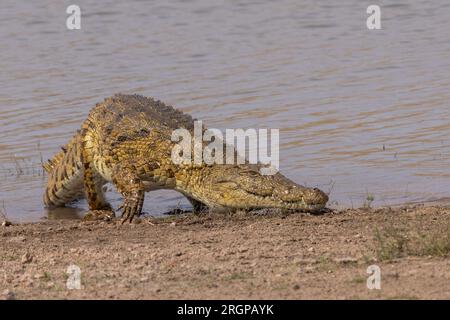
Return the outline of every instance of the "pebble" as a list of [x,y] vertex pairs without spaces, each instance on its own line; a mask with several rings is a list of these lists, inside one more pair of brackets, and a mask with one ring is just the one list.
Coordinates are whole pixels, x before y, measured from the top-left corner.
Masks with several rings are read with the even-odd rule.
[[8,227],[12,225],[13,225],[11,221],[5,220],[1,223],[2,228],[3,227]]
[[26,286],[29,287],[33,287],[34,285],[34,281],[32,279],[28,279],[25,283]]
[[15,298],[15,294],[11,291],[7,289],[2,292],[2,294],[4,299],[7,300],[14,300]]
[[312,266],[307,266],[303,269],[305,273],[311,273],[315,271],[315,268]]
[[8,242],[14,242],[18,243],[21,242],[25,242],[26,240],[27,239],[23,236],[15,236],[17,237],[13,237],[8,240]]
[[33,258],[33,256],[28,252],[24,254],[21,258],[21,262],[22,264],[26,264],[32,262]]
[[4,278],[6,283],[11,283],[14,279],[14,277],[13,276],[9,274],[5,274],[5,277]]

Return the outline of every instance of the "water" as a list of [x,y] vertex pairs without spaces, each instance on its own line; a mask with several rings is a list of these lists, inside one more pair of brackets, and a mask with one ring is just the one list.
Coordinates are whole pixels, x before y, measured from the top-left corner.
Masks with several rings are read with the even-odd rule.
[[[77,217],[86,207],[84,201],[75,209],[50,214],[44,209],[41,201],[45,180],[39,167],[40,160],[50,158],[73,134],[94,104],[115,93],[137,93],[158,98],[200,118],[211,128],[280,128],[281,152],[281,171],[297,182],[331,191],[331,205],[336,206],[360,206],[370,194],[375,198],[374,206],[444,199],[450,195],[450,106],[450,30],[448,20],[450,9],[449,1],[380,1],[383,30],[367,30],[366,25],[366,7],[371,4],[356,0],[333,2],[323,1],[180,1],[155,2],[137,1],[76,1],[82,11],[81,31],[70,31],[65,28],[66,7],[74,1],[26,1],[2,0],[0,7],[0,205],[12,220],[35,221],[45,217]],[[147,194],[145,211],[157,214],[187,203],[179,194],[167,190]],[[116,205],[121,197],[111,192],[112,202]]]

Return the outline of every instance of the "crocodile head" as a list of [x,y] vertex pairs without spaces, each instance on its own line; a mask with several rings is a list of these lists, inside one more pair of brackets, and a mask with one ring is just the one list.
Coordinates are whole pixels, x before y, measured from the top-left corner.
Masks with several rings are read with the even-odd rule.
[[230,165],[220,165],[207,168],[208,172],[203,172],[200,179],[201,183],[196,188],[192,188],[192,196],[199,201],[214,209],[250,209],[279,208],[285,210],[317,212],[324,208],[328,200],[328,196],[323,192],[316,188],[307,188],[295,183],[279,173],[272,175],[261,175],[258,166],[246,165],[236,166]]

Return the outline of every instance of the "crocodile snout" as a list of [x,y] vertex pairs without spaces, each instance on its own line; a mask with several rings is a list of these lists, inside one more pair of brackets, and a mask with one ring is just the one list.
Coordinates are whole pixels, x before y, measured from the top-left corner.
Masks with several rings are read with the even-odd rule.
[[328,201],[328,196],[324,192],[317,188],[306,188],[295,185],[289,188],[285,188],[282,190],[278,190],[274,192],[274,196],[275,196],[285,202],[292,203],[299,202],[303,202],[307,205],[317,205],[326,204]]

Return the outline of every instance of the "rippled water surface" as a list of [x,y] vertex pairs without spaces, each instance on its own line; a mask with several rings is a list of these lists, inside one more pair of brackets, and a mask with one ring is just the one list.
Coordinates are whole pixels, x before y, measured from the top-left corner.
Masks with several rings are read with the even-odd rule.
[[[35,221],[48,215],[41,202],[45,180],[39,167],[41,160],[51,157],[73,134],[94,104],[115,93],[137,93],[158,98],[200,118],[211,128],[280,128],[281,151],[281,172],[300,183],[330,191],[333,206],[360,206],[370,194],[374,199],[373,205],[399,204],[407,202],[440,200],[450,195],[450,29],[449,25],[450,5],[449,1],[379,1],[382,14],[382,30],[367,30],[366,25],[366,8],[371,3],[355,0],[337,1],[159,1],[24,1],[2,0],[0,6],[0,206],[12,220]],[[146,196],[146,211],[157,214],[187,203],[178,193],[159,190]],[[75,2],[82,8],[81,30],[70,31],[65,28],[66,7]],[[86,208],[82,202],[78,211],[69,209],[49,217],[72,217]],[[112,192],[110,196],[116,206],[120,197]]]

